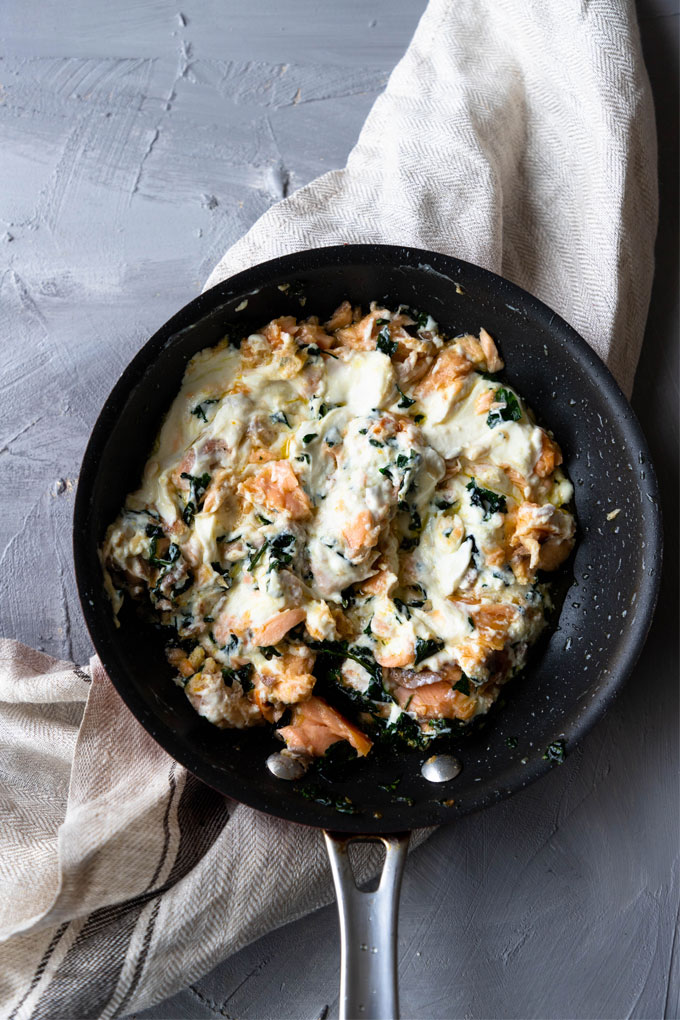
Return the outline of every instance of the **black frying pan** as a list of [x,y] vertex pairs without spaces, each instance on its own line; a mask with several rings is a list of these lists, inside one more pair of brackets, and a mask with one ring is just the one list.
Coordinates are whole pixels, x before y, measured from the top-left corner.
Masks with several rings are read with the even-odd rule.
[[[492,803],[527,785],[553,766],[547,747],[562,740],[567,754],[601,714],[628,675],[642,647],[651,620],[660,576],[661,534],[656,482],[644,437],[629,404],[599,358],[567,324],[541,302],[505,280],[474,265],[435,253],[395,246],[348,245],[301,252],[258,265],[225,281],[187,305],[152,337],[128,366],[107,400],[95,426],[83,460],[75,503],[74,548],[77,581],[84,615],[96,649],[115,687],[137,718],[166,751],[213,788],[255,808],[289,820],[351,835],[380,835],[443,823]],[[280,314],[327,316],[345,297],[364,305],[378,299],[391,308],[403,302],[430,312],[446,333],[474,332],[483,325],[497,341],[506,363],[506,377],[530,403],[540,422],[555,432],[574,486],[579,542],[569,567],[562,574],[562,606],[550,636],[540,645],[525,673],[507,686],[503,707],[493,713],[483,728],[457,740],[454,750],[464,767],[458,778],[434,785],[420,775],[425,753],[411,750],[397,761],[359,761],[331,779],[317,778],[311,800],[307,784],[277,780],[265,766],[266,757],[282,745],[265,732],[219,730],[198,716],[171,679],[159,635],[130,611],[115,629],[96,549],[128,492],[135,488],[161,419],[177,393],[188,358],[233,331],[242,336]],[[363,1004],[362,1017],[385,1015],[397,1005],[372,996],[369,987],[362,1002],[346,1000],[346,1016]],[[362,953],[371,965],[391,957],[395,926],[377,954]],[[332,843],[336,880],[345,867],[346,840]],[[332,801],[349,796],[355,813],[340,813]],[[397,776],[402,776],[397,792],[381,789]],[[387,971],[374,980],[380,988],[389,980]],[[363,910],[370,901],[356,897],[355,909]],[[350,965],[348,929],[344,961]]]

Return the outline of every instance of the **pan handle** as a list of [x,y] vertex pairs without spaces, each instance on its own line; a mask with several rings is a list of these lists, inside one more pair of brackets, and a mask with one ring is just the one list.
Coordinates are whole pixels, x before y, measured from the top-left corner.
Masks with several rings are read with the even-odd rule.
[[[398,1020],[397,945],[397,926],[400,889],[410,836],[409,832],[375,836],[360,836],[324,831],[332,871],[338,906],[341,941],[341,963],[339,1020]],[[378,887],[374,892],[364,892],[357,887],[348,854],[350,843],[381,842],[387,851]]]

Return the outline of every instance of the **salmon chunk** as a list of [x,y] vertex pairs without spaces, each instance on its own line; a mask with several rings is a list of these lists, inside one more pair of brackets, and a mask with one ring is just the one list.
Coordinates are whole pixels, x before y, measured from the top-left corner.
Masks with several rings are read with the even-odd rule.
[[487,372],[494,373],[499,371],[505,366],[501,359],[494,341],[488,332],[482,327],[479,334],[479,341],[486,360],[487,368]]
[[514,552],[511,563],[515,576],[523,583],[531,583],[537,569],[552,571],[558,568],[567,558],[573,546],[574,538],[574,523],[571,515],[549,504],[542,506],[527,501],[517,508],[515,532],[510,539],[510,545]]
[[238,491],[240,495],[251,503],[262,506],[273,512],[284,511],[293,519],[304,519],[311,514],[311,505],[308,497],[302,488],[289,461],[281,460],[269,463],[258,472],[239,484]]
[[534,472],[538,477],[543,478],[548,477],[562,462],[562,455],[559,446],[544,432],[542,432],[541,441],[541,451],[534,468]]
[[397,687],[394,691],[394,696],[400,706],[422,719],[430,719],[453,718],[464,720],[471,718],[475,711],[476,703],[474,699],[454,689],[449,681],[441,680],[414,689],[403,687]]
[[345,300],[336,308],[331,317],[325,324],[326,330],[330,333],[338,329],[347,327],[352,323],[353,313],[352,307],[349,301]]
[[293,645],[279,656],[272,658],[257,677],[262,686],[261,695],[269,703],[290,705],[299,702],[305,702],[311,696],[316,680],[312,672],[315,658],[315,654],[303,644]]
[[289,750],[314,756],[322,756],[330,746],[340,740],[347,740],[360,756],[365,756],[371,750],[372,742],[363,732],[353,725],[321,698],[313,696],[307,701],[294,707],[290,725],[282,728],[278,731],[285,741]]
[[342,532],[342,536],[346,544],[350,559],[355,560],[363,558],[376,544],[380,535],[380,526],[374,524],[370,513],[367,509],[363,509],[345,527]]
[[415,396],[420,397],[426,396],[430,393],[446,389],[451,386],[462,381],[475,367],[465,354],[453,343],[440,352],[431,368],[415,389]]
[[312,317],[301,324],[296,338],[299,343],[305,345],[317,345],[321,350],[326,350],[333,346],[334,339],[319,323],[317,317]]
[[290,608],[277,613],[262,625],[253,630],[254,643],[259,647],[276,645],[292,628],[305,620],[306,614],[305,609],[299,608]]

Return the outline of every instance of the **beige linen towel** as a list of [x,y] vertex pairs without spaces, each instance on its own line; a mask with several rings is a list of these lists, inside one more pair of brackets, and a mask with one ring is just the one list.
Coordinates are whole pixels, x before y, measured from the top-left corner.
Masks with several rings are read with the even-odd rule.
[[[211,284],[255,262],[297,249],[346,241],[402,243],[454,254],[503,274],[543,299],[584,335],[630,392],[649,299],[656,220],[656,170],[654,117],[632,3],[590,0],[431,0],[408,51],[377,100],[345,169],[329,173],[269,210],[225,257],[209,279]],[[266,817],[222,798],[196,781],[155,745],[123,706],[95,660],[90,673],[8,641],[0,642],[0,948],[0,1014],[17,1020],[120,1016],[165,998],[262,933],[313,909],[331,897],[328,871],[318,833]]]

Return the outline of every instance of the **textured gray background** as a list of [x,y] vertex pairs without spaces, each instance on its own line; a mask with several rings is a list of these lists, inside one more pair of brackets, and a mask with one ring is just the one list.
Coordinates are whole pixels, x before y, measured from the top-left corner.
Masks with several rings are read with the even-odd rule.
[[[64,657],[85,661],[91,651],[75,595],[69,548],[73,493],[83,449],[99,408],[121,370],[147,337],[200,289],[215,261],[271,203],[325,170],[343,165],[369,108],[405,48],[425,3],[421,0],[191,0],[178,6],[169,0],[5,0],[0,15],[0,289],[2,370],[0,376],[0,632]],[[643,0],[638,6],[645,51],[657,101],[662,205],[655,289],[634,402],[649,438],[661,478],[668,525],[665,584],[656,621],[635,674],[609,714],[564,766],[510,801],[439,832],[408,862],[399,935],[403,1016],[409,1017],[677,1018],[680,969],[674,932],[678,917],[677,501],[677,5],[675,0]],[[315,1018],[337,1010],[336,920],[330,907],[257,942],[145,1017]]]

